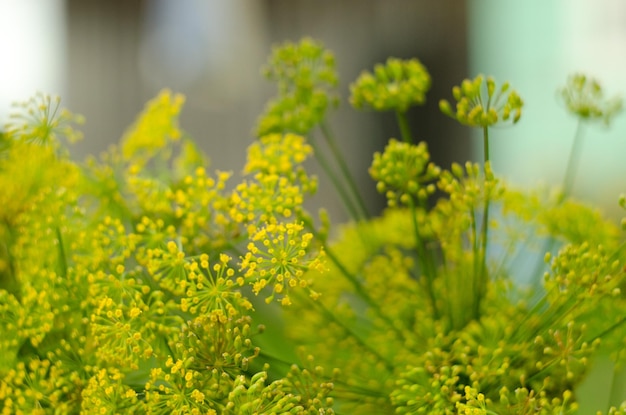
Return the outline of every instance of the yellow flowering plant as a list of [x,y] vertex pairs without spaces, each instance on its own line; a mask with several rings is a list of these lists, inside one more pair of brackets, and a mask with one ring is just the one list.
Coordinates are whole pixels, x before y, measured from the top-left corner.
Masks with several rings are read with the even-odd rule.
[[[210,172],[208,159],[177,123],[185,98],[166,89],[149,102],[115,148],[79,163],[70,159],[66,144],[81,136],[76,127],[83,119],[59,108],[58,100],[41,95],[18,107],[0,137],[0,328],[0,414],[473,414],[491,415],[574,414],[585,396],[578,391],[597,354],[609,354],[618,365],[626,358],[625,240],[620,226],[602,217],[595,209],[569,197],[578,161],[576,137],[564,184],[556,196],[540,191],[519,191],[506,184],[491,167],[489,150],[490,128],[501,123],[515,124],[522,116],[523,100],[509,85],[481,75],[452,89],[454,104],[442,99],[441,111],[460,123],[483,131],[484,162],[439,166],[431,160],[426,143],[414,143],[406,113],[411,106],[424,104],[432,80],[420,61],[392,59],[363,74],[352,84],[350,101],[357,110],[395,111],[401,134],[374,155],[369,172],[378,191],[386,196],[389,205],[379,216],[371,216],[332,133],[328,114],[338,103],[335,57],[321,43],[307,39],[275,47],[264,73],[279,89],[260,118],[241,177],[222,171]],[[622,109],[619,99],[604,100],[598,81],[576,74],[558,94],[567,109],[584,122],[600,119],[606,124]],[[309,214],[306,200],[319,186],[304,162],[314,158],[328,175],[352,220],[332,230],[327,214]],[[611,415],[626,414],[626,402],[598,403],[598,410]],[[525,288],[513,279],[520,258],[534,266],[522,268],[533,285]]]

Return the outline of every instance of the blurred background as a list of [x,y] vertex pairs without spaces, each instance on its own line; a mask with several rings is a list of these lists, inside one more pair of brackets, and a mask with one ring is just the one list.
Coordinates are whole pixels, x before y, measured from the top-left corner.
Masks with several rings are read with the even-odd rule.
[[[393,114],[375,114],[353,111],[347,103],[349,84],[363,71],[390,56],[421,59],[434,79],[426,106],[410,111],[412,127],[418,139],[428,141],[434,159],[446,168],[453,161],[481,158],[481,140],[438,112],[438,99],[451,97],[450,89],[464,78],[481,72],[512,83],[526,101],[525,112],[519,126],[493,131],[491,143],[495,170],[517,185],[561,184],[576,124],[557,101],[555,92],[575,70],[600,78],[609,92],[626,92],[626,2],[619,0],[529,0],[522,2],[511,0],[258,0],[254,1],[234,0],[0,0],[0,119],[5,119],[12,101],[29,99],[37,90],[62,96],[64,106],[86,116],[85,139],[71,149],[77,158],[99,153],[118,140],[147,100],[166,87],[187,96],[180,123],[211,157],[213,169],[240,171],[245,159],[245,147],[254,139],[252,132],[256,119],[273,93],[273,86],[261,77],[259,69],[275,44],[308,36],[323,42],[337,57],[342,104],[330,119],[350,164],[374,210],[383,206],[367,174],[372,152],[382,149],[388,138],[399,135]],[[611,214],[617,214],[617,194],[626,191],[622,178],[626,172],[626,125],[622,116],[610,129],[588,128],[574,195],[599,203]],[[323,176],[319,198],[341,221],[343,213]]]

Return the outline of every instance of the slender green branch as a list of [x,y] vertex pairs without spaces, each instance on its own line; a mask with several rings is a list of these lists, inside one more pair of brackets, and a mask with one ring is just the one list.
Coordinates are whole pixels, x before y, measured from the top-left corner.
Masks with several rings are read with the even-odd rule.
[[356,221],[363,219],[362,215],[354,204],[352,200],[349,196],[349,193],[343,184],[332,170],[328,161],[317,145],[314,142],[314,140],[308,140],[314,150],[316,159],[324,171],[330,179],[343,202],[351,218]]
[[[574,181],[580,160],[583,134],[583,121],[579,117],[577,124],[569,156],[565,174],[562,186],[562,193],[558,199],[557,206],[567,199],[573,188]],[[551,252],[554,248],[557,242],[554,236],[551,235],[543,244],[542,252],[539,253],[542,255],[537,262],[533,272],[532,278],[534,283],[539,283],[541,276],[542,276],[541,271],[544,267],[543,255],[547,252]]]
[[309,297],[306,297],[309,303],[320,310],[326,319],[335,323],[343,329],[365,350],[374,356],[382,363],[383,363],[388,372],[393,373],[394,365],[388,359],[381,355],[378,351],[371,347],[366,340],[362,339],[360,335],[354,330],[353,326],[342,321],[319,300],[314,300]]
[[[476,223],[476,215],[475,210],[476,209],[472,208],[470,214],[470,226],[472,238],[471,242],[474,261],[473,262],[473,271],[474,279],[472,287],[472,298],[477,299],[479,295],[478,292],[478,283],[480,271],[480,263],[478,259],[480,258],[479,239]],[[478,318],[476,311],[477,310],[476,306],[474,310],[472,310],[474,318]]]
[[489,147],[489,131],[486,125],[483,129],[484,153],[484,175],[485,191],[482,223],[481,232],[480,261],[480,272],[477,279],[478,297],[476,297],[474,315],[477,319],[480,315],[480,307],[482,300],[486,293],[486,289],[489,279],[487,263],[488,232],[489,224],[490,191],[487,187],[487,182],[488,166],[490,162]]
[[414,201],[409,197],[413,228],[418,256],[424,268],[425,283],[427,292],[433,312],[434,319],[440,319],[433,283],[436,276],[436,272],[433,261],[429,257],[428,250],[424,242],[419,233],[419,226],[417,220],[417,210]]
[[484,156],[484,160],[485,166],[490,160],[489,141],[488,128],[486,125],[484,128],[483,126],[483,138]]
[[625,323],[626,323],[626,317],[624,317],[619,320],[609,327],[600,333],[589,339],[586,341],[590,343],[598,339],[601,339],[614,331],[620,327]]
[[366,205],[361,195],[355,180],[349,169],[348,165],[339,148],[338,147],[335,137],[327,123],[323,121],[320,125],[320,128],[333,156],[334,157],[353,196],[356,201],[356,205],[359,209],[361,214],[365,218],[369,217]]
[[580,160],[583,137],[583,122],[580,118],[577,123],[576,131],[570,152],[563,184],[563,191],[562,200],[566,199],[570,194],[572,190],[576,174]]
[[68,265],[67,262],[67,258],[65,250],[64,243],[61,232],[60,228],[57,226],[55,229],[55,231],[58,243],[57,248],[58,246],[58,258],[59,262],[58,264],[60,272],[60,276],[65,279],[67,276]]
[[[379,305],[372,299],[356,276],[351,273],[343,264],[328,245],[324,243],[323,245],[326,256],[330,259],[340,272],[351,284],[357,293],[367,304],[389,327],[396,335],[400,339],[405,339],[405,334],[396,327],[391,319],[383,313]],[[318,241],[322,241],[310,220],[307,218],[302,218],[305,225],[313,234]]]
[[396,111],[396,117],[400,130],[403,141],[409,143],[413,143],[413,139],[407,117],[405,112]]

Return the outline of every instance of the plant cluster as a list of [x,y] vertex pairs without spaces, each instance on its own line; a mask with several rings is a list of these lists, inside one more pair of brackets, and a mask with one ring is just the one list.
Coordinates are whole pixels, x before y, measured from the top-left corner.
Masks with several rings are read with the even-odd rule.
[[[373,157],[370,174],[389,205],[380,216],[371,217],[332,134],[327,115],[338,102],[333,55],[319,43],[308,39],[275,48],[264,74],[279,87],[260,119],[240,178],[233,184],[233,172],[208,172],[209,160],[179,126],[178,119],[185,98],[166,90],[150,101],[119,143],[102,155],[79,163],[71,160],[63,142],[80,137],[74,124],[82,122],[47,96],[39,96],[19,107],[0,138],[0,324],[0,406],[2,414],[481,414],[488,415],[574,414],[578,407],[577,389],[597,353],[611,353],[616,362],[622,362],[626,336],[626,252],[621,228],[569,196],[578,157],[571,157],[564,185],[558,194],[519,191],[504,183],[491,168],[488,137],[494,125],[519,122],[524,102],[510,86],[481,75],[452,89],[455,104],[441,100],[442,113],[483,133],[484,162],[437,166],[430,158],[426,143],[415,143],[406,114],[409,107],[424,104],[432,79],[420,61],[392,59],[363,74],[352,84],[350,102],[358,109],[396,112],[401,135]],[[620,110],[620,100],[604,102],[598,82],[577,74],[560,93],[568,109],[583,122],[599,118],[607,122]],[[327,214],[314,218],[306,209],[305,198],[317,190],[317,179],[306,171],[305,161],[313,156],[329,176],[352,219],[330,236]],[[526,288],[514,281],[521,273],[536,283]],[[626,404],[616,403],[607,414],[626,414]]]

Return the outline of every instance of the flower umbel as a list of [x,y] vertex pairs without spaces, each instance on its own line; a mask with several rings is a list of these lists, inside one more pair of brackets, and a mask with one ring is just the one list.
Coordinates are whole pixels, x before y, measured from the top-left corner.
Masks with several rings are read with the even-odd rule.
[[409,108],[416,105],[422,105],[425,101],[427,93],[431,85],[431,78],[428,72],[418,59],[403,60],[395,58],[389,58],[385,64],[376,64],[373,73],[364,71],[350,87],[351,92],[350,103],[357,109],[370,108],[377,111],[384,111],[395,110],[403,113]]
[[268,223],[251,236],[251,241],[248,245],[248,251],[242,259],[241,270],[246,274],[238,280],[241,286],[245,280],[252,282],[253,293],[257,294],[267,286],[272,286],[272,294],[266,298],[266,302],[271,302],[277,295],[282,305],[290,305],[291,301],[287,292],[296,287],[309,289],[311,296],[317,296],[310,288],[310,282],[305,275],[306,270],[316,270],[320,271],[325,268],[323,251],[311,254],[310,247],[314,235],[305,231],[302,223],[295,222],[293,223]]
[[260,173],[266,177],[273,176],[281,176],[286,178],[290,184],[294,184],[299,183],[304,193],[314,193],[317,186],[317,179],[313,176],[308,176],[304,168],[302,167],[302,163],[313,154],[313,149],[303,136],[288,133],[286,134],[270,134],[262,137],[248,148],[248,153],[247,162],[244,168],[244,173],[248,174],[253,173],[257,174]]
[[491,77],[485,79],[483,75],[479,75],[472,80],[466,79],[460,85],[453,88],[453,96],[457,103],[455,112],[447,100],[440,100],[440,108],[443,113],[457,120],[462,124],[475,127],[487,127],[501,122],[511,121],[516,124],[520,119],[523,102],[517,92],[511,89],[508,82],[497,88],[495,80]]
[[616,96],[612,98],[608,99],[604,97],[604,90],[598,81],[594,78],[578,73],[570,76],[565,87],[561,88],[558,92],[559,97],[561,98],[569,111],[582,119],[591,121],[600,120],[606,125],[609,125],[613,117],[621,111],[623,106],[622,99]]
[[259,118],[256,133],[260,136],[272,133],[294,132],[300,134],[306,134],[324,119],[328,108],[338,105],[338,98],[334,90],[338,82],[333,54],[324,48],[321,43],[305,37],[297,44],[288,42],[275,48],[264,71],[265,76],[270,80],[277,83],[278,89],[278,96],[268,103],[265,114]]
[[437,178],[441,169],[431,162],[426,143],[422,142],[417,145],[400,142],[392,138],[382,154],[378,152],[374,154],[374,159],[370,168],[370,174],[377,183],[377,188],[380,193],[385,193],[389,206],[395,206],[398,201],[406,205],[410,204],[408,198],[415,198],[415,200],[425,201],[429,195],[435,192],[435,185],[431,182]]
[[59,138],[64,137],[71,143],[82,139],[82,133],[73,129],[72,124],[82,124],[84,120],[83,116],[73,114],[66,109],[60,107],[61,98],[40,93],[26,102],[15,104],[17,111],[10,115],[10,120],[6,127],[5,135],[10,138],[18,138],[24,141],[43,145],[58,144]]
[[135,157],[139,163],[138,155],[144,162],[152,157],[161,149],[165,147],[169,141],[176,141],[180,140],[182,133],[178,125],[178,116],[184,103],[184,96],[180,94],[174,94],[168,90],[162,90],[159,95],[146,104],[143,114],[139,117],[136,122],[125,134],[122,140],[122,153],[127,160]]

